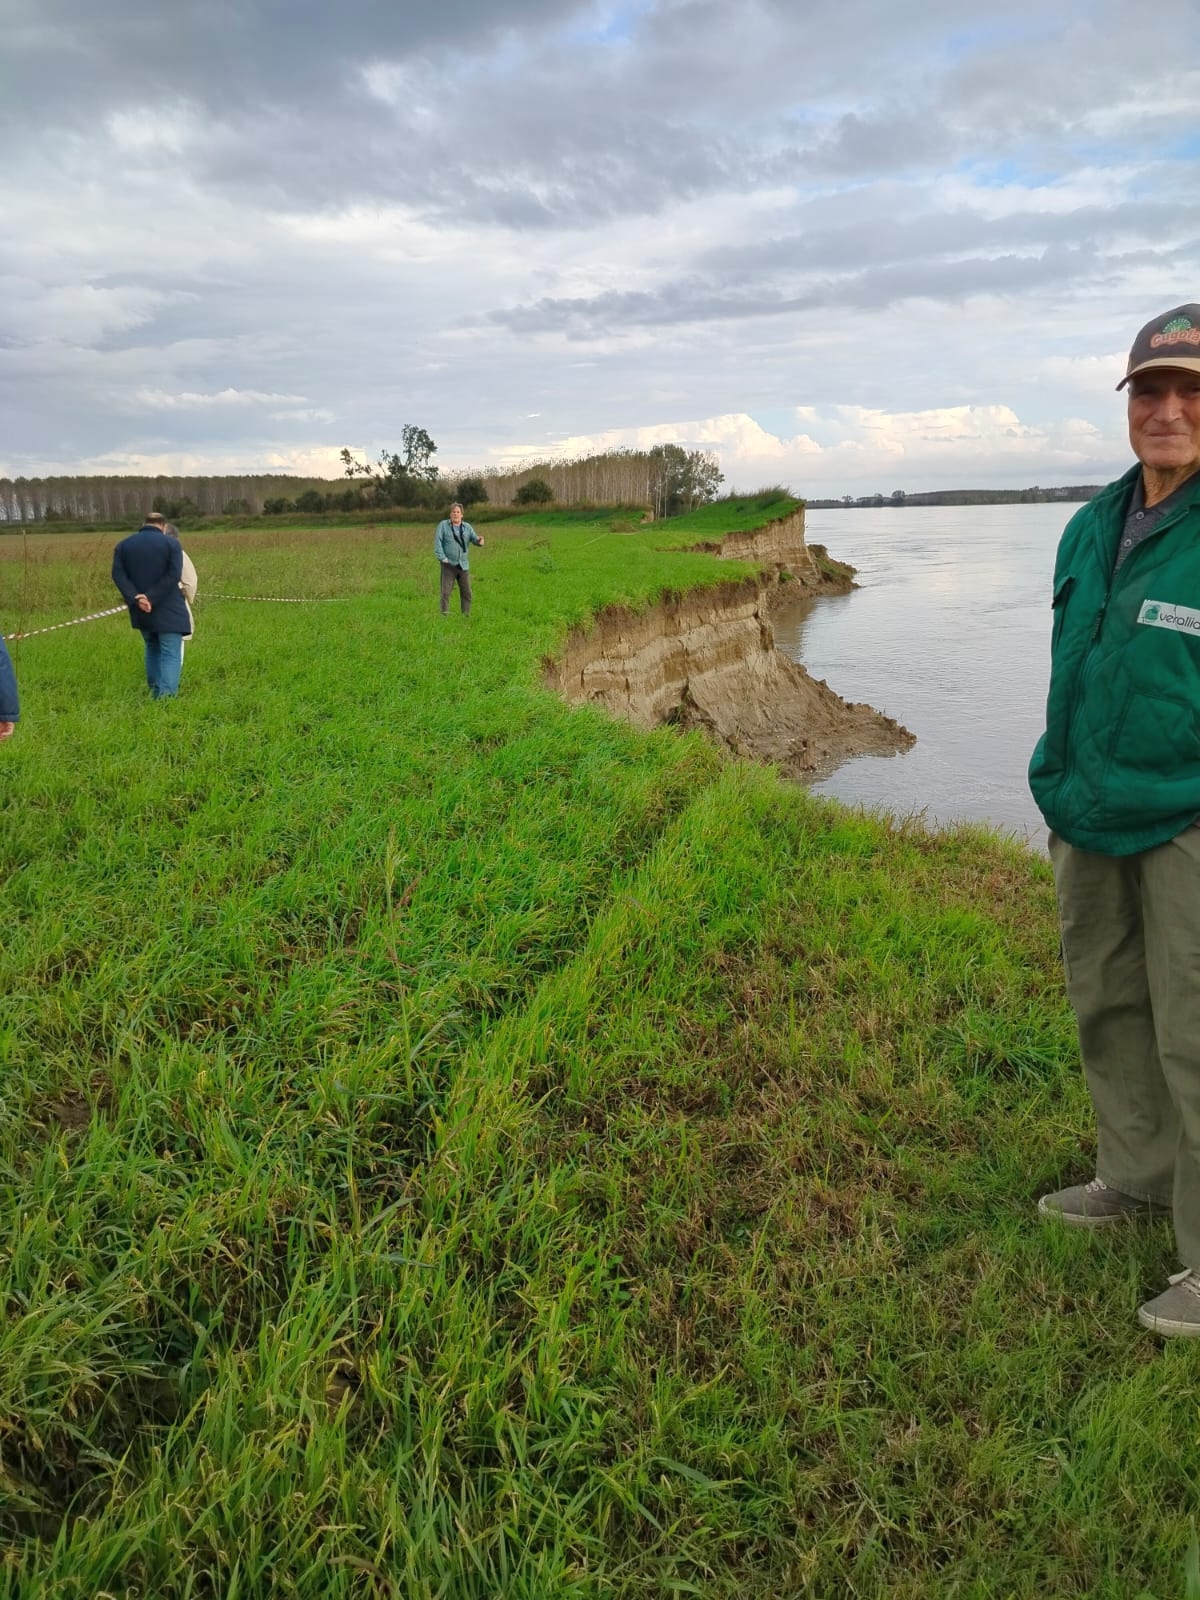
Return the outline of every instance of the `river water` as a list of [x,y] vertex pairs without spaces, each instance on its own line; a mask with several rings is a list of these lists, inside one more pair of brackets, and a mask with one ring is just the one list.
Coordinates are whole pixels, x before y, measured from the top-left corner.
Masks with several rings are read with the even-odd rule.
[[903,816],[921,814],[933,826],[964,820],[984,822],[1044,850],[1045,828],[1026,785],[1026,764],[1042,729],[1048,678],[1051,582],[1056,544],[1075,506],[1061,503],[971,507],[883,508],[809,513],[805,537],[858,568],[855,591],[781,608],[772,618],[778,647],[848,700],[865,701],[903,723],[918,739],[912,750],[892,757],[861,757],[847,762],[813,791]]

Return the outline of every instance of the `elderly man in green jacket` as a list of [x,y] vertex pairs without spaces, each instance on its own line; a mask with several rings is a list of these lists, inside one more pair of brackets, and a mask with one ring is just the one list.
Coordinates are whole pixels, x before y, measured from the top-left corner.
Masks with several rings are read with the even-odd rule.
[[1069,523],[1059,547],[1053,585],[1052,661],[1046,729],[1029,766],[1031,789],[1049,826],[1068,993],[1077,1021],[1083,1065],[1098,1124],[1096,1177],[1040,1199],[1039,1211],[1070,1226],[1098,1228],[1172,1215],[1182,1270],[1138,1312],[1141,1322],[1162,1336],[1200,1336],[1200,427],[1200,304],[1187,304],[1155,317],[1135,338],[1127,368],[1129,437],[1139,464],[1082,508]]

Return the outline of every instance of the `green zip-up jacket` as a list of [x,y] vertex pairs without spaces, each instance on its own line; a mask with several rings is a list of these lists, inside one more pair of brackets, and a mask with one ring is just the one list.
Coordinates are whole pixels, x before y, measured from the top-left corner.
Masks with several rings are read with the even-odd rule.
[[1077,848],[1113,856],[1130,855],[1164,843],[1200,818],[1200,475],[1114,575],[1113,568],[1125,518],[1141,469],[1140,464],[1081,508],[1069,522],[1059,546],[1054,577],[1051,670],[1046,729],[1033,754],[1028,775],[1033,795],[1050,828]]

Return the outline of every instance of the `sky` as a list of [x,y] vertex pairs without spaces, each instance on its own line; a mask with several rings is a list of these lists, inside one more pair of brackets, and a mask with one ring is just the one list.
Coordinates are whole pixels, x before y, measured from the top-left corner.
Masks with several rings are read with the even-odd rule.
[[451,472],[665,441],[714,450],[731,489],[782,483],[808,497],[956,487],[1107,482],[1131,462],[1118,383],[1135,331],[1158,311],[1200,298],[1200,11],[1198,0],[977,0],[436,0],[5,0],[0,110],[0,474],[281,471],[337,477],[342,446],[371,455],[397,447],[406,421],[427,428]]

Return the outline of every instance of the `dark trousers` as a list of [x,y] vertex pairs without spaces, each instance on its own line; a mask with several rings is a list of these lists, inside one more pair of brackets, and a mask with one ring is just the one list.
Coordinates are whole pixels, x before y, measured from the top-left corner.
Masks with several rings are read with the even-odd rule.
[[441,562],[440,607],[442,614],[447,614],[453,589],[456,583],[459,589],[462,615],[470,614],[472,595],[469,570],[450,563]]

